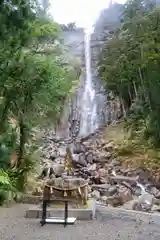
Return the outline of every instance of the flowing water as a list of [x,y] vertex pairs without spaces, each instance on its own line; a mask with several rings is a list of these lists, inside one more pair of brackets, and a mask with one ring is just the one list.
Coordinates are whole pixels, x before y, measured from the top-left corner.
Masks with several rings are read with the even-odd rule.
[[[62,113],[60,122],[56,129],[56,133],[57,137],[63,137],[75,139],[77,136],[84,137],[90,134],[95,132],[95,130],[102,126],[106,123],[108,118],[107,103],[107,96],[102,81],[98,78],[97,67],[93,65],[93,58],[92,60],[93,54],[93,41],[91,31],[90,31],[83,32],[82,41],[83,42],[82,49],[80,49],[81,59],[82,64],[81,69],[82,69],[81,74],[77,88],[74,95],[70,98],[67,99],[65,106]],[[75,38],[79,40],[79,34],[77,37],[75,33],[68,33],[71,39],[69,45],[67,42],[66,46],[70,46],[71,49],[75,47]],[[83,52],[85,57],[83,59]],[[76,46],[78,46],[77,42]]]
[[84,88],[84,90],[81,97],[82,97],[81,106],[81,119],[80,130],[79,135],[82,136],[92,133],[98,128],[97,106],[96,99],[96,95],[95,90],[93,86],[92,77],[91,60],[91,56],[90,37],[90,33],[86,32],[85,37],[85,60],[86,74],[86,78]]

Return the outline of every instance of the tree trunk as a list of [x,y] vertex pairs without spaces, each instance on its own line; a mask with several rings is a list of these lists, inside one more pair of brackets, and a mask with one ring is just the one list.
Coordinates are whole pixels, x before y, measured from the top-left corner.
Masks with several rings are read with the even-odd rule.
[[138,95],[138,93],[137,88],[135,82],[136,81],[133,81],[133,85],[135,94],[136,99]]
[[132,95],[130,90],[128,86],[128,93],[130,101],[131,105],[132,103]]
[[8,116],[7,112],[8,113],[9,106],[9,102],[8,98],[5,102],[5,105],[2,111],[2,113],[0,119],[0,133],[4,133],[2,132],[6,129],[4,129],[5,122]]
[[21,164],[23,159],[24,153],[25,141],[26,139],[25,134],[26,136],[25,131],[25,125],[23,121],[23,116],[20,116],[19,122],[20,134],[20,142],[19,149],[18,162],[17,167],[20,167]]

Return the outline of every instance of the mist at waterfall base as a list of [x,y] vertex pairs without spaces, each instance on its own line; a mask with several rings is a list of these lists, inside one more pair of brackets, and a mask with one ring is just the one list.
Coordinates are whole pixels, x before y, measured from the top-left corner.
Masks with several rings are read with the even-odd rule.
[[85,58],[86,76],[84,88],[84,91],[82,96],[81,107],[81,119],[79,135],[81,136],[85,136],[89,134],[94,132],[99,126],[98,125],[97,111],[96,94],[95,90],[93,86],[92,77],[91,60],[91,56],[90,37],[91,37],[90,32],[86,30],[85,35]]

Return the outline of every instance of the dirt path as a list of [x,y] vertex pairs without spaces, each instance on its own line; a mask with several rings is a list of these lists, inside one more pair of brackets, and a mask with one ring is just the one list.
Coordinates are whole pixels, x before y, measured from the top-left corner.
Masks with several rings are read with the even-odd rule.
[[120,216],[117,218],[112,218],[108,219],[105,215],[94,221],[88,222],[78,222],[73,226],[67,226],[65,229],[63,226],[55,225],[47,225],[42,228],[39,224],[39,220],[26,219],[24,218],[25,210],[29,207],[26,205],[17,205],[11,208],[0,208],[0,239],[5,240],[68,240],[98,240],[148,240],[160,240],[160,230],[159,226],[152,223],[149,224],[144,222],[137,222],[130,219],[124,219]]

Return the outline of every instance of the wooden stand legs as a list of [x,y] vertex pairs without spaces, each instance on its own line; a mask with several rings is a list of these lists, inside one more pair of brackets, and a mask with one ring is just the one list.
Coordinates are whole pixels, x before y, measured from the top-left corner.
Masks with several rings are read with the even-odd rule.
[[[44,188],[43,198],[42,209],[42,218],[40,222],[41,224],[41,226],[43,226],[47,223],[58,224],[64,224],[64,228],[65,227],[69,224],[74,224],[76,220],[76,218],[72,217],[68,218],[68,201],[70,200],[64,199],[51,199],[51,196],[50,187],[46,186]],[[54,217],[47,217],[47,206],[48,206],[50,202],[57,202],[57,200],[64,203],[64,217],[62,218]]]

